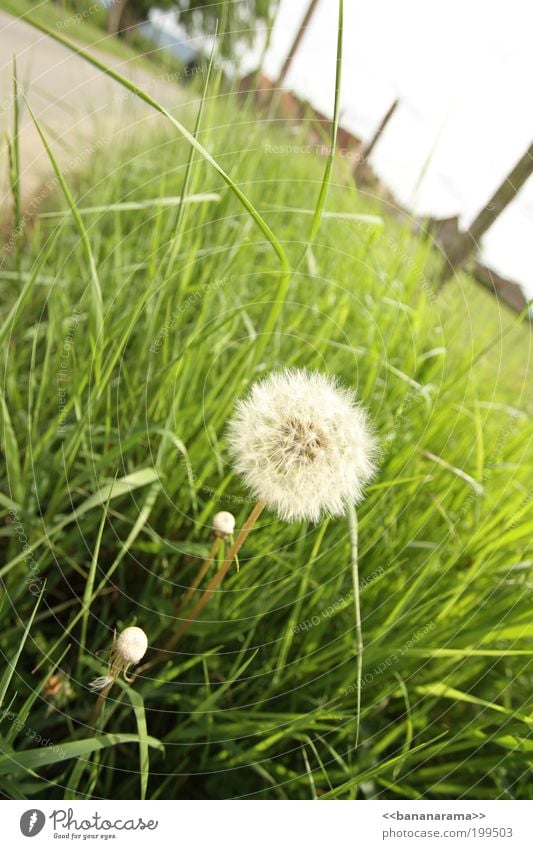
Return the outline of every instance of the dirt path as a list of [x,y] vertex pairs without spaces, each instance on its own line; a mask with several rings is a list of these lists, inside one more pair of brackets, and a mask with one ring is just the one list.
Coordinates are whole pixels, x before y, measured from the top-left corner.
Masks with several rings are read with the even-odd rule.
[[[120,135],[149,129],[150,123],[161,120],[151,109],[80,57],[27,24],[4,12],[0,12],[0,135],[2,141],[0,156],[0,218],[10,203],[7,178],[8,162],[5,134],[11,131],[13,117],[12,58],[16,55],[18,78],[62,168],[68,173],[107,144],[112,144]],[[21,119],[20,143],[22,195],[26,205],[51,174],[50,162],[28,112],[24,109]],[[121,60],[91,46],[86,49],[159,99],[168,109],[183,106],[187,98],[185,90],[165,75],[158,77],[155,69],[153,76],[133,61]]]

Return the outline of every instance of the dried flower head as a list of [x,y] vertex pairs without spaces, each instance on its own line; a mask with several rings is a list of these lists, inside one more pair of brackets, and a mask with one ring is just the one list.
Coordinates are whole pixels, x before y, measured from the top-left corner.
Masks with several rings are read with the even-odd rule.
[[336,380],[307,370],[292,369],[276,373],[255,384],[247,398],[239,402],[235,413],[229,424],[229,444],[235,467],[255,496],[277,512],[282,520],[309,520],[317,522],[322,514],[337,516],[344,514],[347,504],[360,502],[365,485],[374,474],[375,440],[369,428],[365,411],[357,404],[353,393],[339,386]]
[[235,518],[232,513],[225,511],[221,511],[216,513],[213,519],[213,530],[216,536],[222,537],[226,539],[232,535],[235,527]]
[[89,685],[94,690],[101,690],[112,684],[122,673],[127,683],[131,680],[127,676],[127,671],[130,665],[139,663],[144,656],[148,646],[148,640],[144,631],[140,628],[133,626],[125,629],[114,642],[111,651],[108,675],[99,677]]

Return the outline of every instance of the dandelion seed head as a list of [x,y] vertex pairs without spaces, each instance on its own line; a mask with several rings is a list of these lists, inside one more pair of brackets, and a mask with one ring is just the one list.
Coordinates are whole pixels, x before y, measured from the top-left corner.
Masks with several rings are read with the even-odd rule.
[[255,497],[262,500],[284,520],[309,520],[317,523],[322,515],[338,516],[344,514],[348,503],[356,504],[363,498],[363,488],[375,472],[376,441],[370,429],[365,411],[357,402],[352,392],[339,386],[338,382],[319,373],[295,368],[271,375],[253,386],[247,398],[239,402],[229,425],[229,445],[235,468]]

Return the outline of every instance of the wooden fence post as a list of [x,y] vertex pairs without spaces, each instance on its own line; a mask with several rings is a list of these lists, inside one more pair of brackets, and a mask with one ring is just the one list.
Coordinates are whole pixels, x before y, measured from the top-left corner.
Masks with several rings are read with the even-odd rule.
[[288,72],[303,37],[318,4],[319,0],[311,0],[310,4],[300,26],[276,81],[275,88],[280,88],[282,85]]
[[353,176],[356,177],[359,171],[368,160],[370,155],[383,133],[385,129],[396,110],[399,104],[399,100],[395,99],[384,116],[375,132],[368,143],[363,148],[353,168]]

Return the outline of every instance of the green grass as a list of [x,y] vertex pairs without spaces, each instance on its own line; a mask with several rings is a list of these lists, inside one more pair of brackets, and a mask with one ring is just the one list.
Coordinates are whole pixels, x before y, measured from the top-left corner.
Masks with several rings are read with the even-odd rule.
[[[280,155],[269,146],[305,143],[279,121],[262,120],[229,97],[220,97],[212,79],[192,149],[175,126],[137,134],[134,145],[99,153],[25,232],[25,249],[2,264],[0,334],[3,379],[1,440],[6,462],[0,495],[3,599],[0,644],[5,665],[0,687],[0,793],[13,798],[486,798],[531,798],[532,659],[531,583],[532,493],[530,331],[462,274],[438,295],[434,281],[439,261],[430,244],[400,225],[373,199],[357,193],[340,161],[333,171],[323,219],[308,249],[324,184],[324,161],[307,153]],[[173,654],[160,651],[179,624],[178,603],[210,547],[209,521],[218,509],[231,509],[242,526],[251,505],[227,461],[224,430],[237,398],[266,372],[293,364],[340,376],[368,407],[381,443],[380,471],[359,511],[359,562],[364,650],[359,747],[355,750],[357,673],[348,527],[344,521],[287,525],[265,512],[240,554],[240,571],[233,570]],[[136,623],[151,641],[146,661],[161,660],[129,686],[114,686],[102,717],[94,724],[95,697],[87,685],[102,670],[115,630]],[[179,117],[191,131],[197,118],[192,111]],[[196,201],[180,205],[168,200],[183,193]],[[204,146],[216,160],[218,171],[201,154]],[[246,210],[231,181],[250,199]]]

